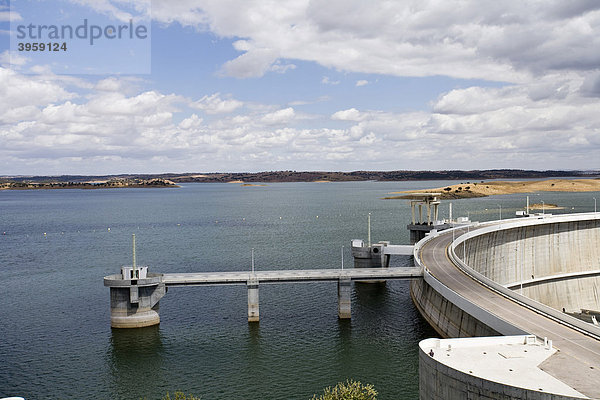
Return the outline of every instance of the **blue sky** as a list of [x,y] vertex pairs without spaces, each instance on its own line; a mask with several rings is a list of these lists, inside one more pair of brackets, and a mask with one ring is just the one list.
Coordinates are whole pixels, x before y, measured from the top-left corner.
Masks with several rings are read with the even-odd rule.
[[[327,1],[315,0],[273,1],[169,1],[81,0],[22,0],[0,3],[0,175],[27,174],[85,174],[297,170],[485,169],[492,168],[559,169],[597,169],[600,126],[600,55],[599,51],[600,5],[593,1],[503,1]],[[18,51],[15,29],[19,24],[79,24],[84,18],[100,26],[126,24],[130,20],[150,28],[147,40],[99,40],[92,47],[84,40],[70,40],[68,55]]]

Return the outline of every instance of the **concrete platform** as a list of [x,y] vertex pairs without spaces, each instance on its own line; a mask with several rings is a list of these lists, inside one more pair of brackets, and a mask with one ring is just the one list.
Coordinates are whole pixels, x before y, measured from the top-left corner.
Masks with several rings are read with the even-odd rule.
[[[436,374],[425,373],[421,380],[422,392],[426,389],[428,398],[442,398],[449,400],[463,396],[466,392],[462,390],[461,385],[467,386],[470,381],[478,381],[479,396],[489,396],[489,398],[500,398],[504,395],[514,398],[525,399],[550,398],[547,394],[555,395],[551,398],[568,398],[585,399],[589,398],[558,379],[542,370],[539,366],[558,351],[554,348],[533,336],[521,335],[523,336],[510,336],[452,339],[427,339],[420,342],[421,357],[425,357],[425,361],[430,361],[438,364],[435,368]],[[458,397],[454,397],[454,388]]]

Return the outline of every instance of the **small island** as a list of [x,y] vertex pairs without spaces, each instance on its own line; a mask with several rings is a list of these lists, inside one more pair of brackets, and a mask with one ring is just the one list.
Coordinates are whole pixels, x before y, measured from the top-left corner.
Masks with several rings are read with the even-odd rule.
[[[422,193],[437,192],[441,193],[439,199],[456,199],[469,198],[518,193],[549,192],[579,192],[600,191],[600,179],[594,178],[588,179],[554,179],[530,181],[490,181],[468,182],[437,188],[412,191],[392,192],[398,196],[388,196],[383,199],[406,199],[406,193]],[[550,205],[545,205],[545,208],[550,208]]]
[[556,210],[563,209],[566,207],[559,206],[555,204],[549,203],[536,203],[529,206],[530,211],[531,210]]
[[49,189],[93,189],[116,188],[154,188],[179,187],[175,183],[169,180],[158,178],[152,179],[112,179],[104,181],[62,181],[58,180],[40,181],[30,181],[26,180],[20,181],[8,181],[0,182],[0,190],[26,190]]

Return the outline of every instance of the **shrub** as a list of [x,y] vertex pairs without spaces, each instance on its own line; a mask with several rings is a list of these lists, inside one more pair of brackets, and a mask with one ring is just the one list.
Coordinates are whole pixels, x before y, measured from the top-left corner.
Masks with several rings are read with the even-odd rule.
[[364,385],[358,381],[351,380],[347,380],[346,383],[339,382],[334,388],[327,387],[320,396],[314,395],[312,400],[376,400],[377,393],[372,385]]
[[197,397],[190,394],[186,396],[184,392],[179,391],[175,391],[177,392],[174,392],[174,397],[171,397],[169,393],[167,393],[163,398],[162,396],[162,400],[200,400],[200,397]]

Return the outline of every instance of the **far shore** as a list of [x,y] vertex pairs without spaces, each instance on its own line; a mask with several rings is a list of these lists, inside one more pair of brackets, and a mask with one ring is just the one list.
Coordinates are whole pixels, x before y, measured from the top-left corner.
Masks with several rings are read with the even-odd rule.
[[405,199],[408,193],[439,193],[438,198],[443,199],[455,199],[481,197],[519,193],[550,192],[589,192],[600,191],[600,179],[596,178],[588,179],[554,179],[530,181],[490,181],[468,182],[447,186],[429,189],[409,191],[394,192],[389,194],[399,194],[396,196],[390,196],[384,198],[386,199]]

